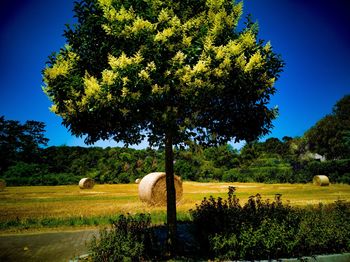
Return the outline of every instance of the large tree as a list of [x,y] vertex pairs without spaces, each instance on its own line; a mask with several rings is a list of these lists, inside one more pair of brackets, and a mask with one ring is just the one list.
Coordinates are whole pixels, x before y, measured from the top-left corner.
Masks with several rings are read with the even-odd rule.
[[165,168],[167,180],[167,210],[168,240],[171,247],[175,239],[176,227],[176,210],[173,167],[173,145],[178,145],[190,140],[203,144],[222,144],[232,139],[239,140],[252,140],[268,133],[277,110],[269,107],[270,96],[275,92],[274,84],[283,66],[282,60],[273,52],[270,44],[258,39],[258,26],[248,20],[243,29],[238,31],[237,26],[242,13],[242,4],[224,0],[193,0],[179,1],[157,0],[82,0],[75,5],[76,24],[67,28],[65,35],[68,44],[58,52],[51,56],[44,72],[45,92],[53,102],[52,111],[62,117],[64,125],[68,127],[75,136],[86,135],[86,143],[93,143],[98,140],[112,138],[117,141],[122,141],[126,144],[137,144],[146,137],[151,145],[165,144],[166,163]]
[[336,103],[331,114],[327,115],[320,120],[311,128],[304,134],[308,142],[309,148],[312,152],[318,153],[325,156],[328,159],[333,159],[350,158],[350,95],[346,95]]

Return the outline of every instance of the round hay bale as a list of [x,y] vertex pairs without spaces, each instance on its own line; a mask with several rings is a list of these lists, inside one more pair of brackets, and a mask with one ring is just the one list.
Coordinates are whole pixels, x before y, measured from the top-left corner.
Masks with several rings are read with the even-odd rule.
[[[151,173],[142,178],[139,184],[139,197],[141,201],[146,202],[151,205],[161,206],[166,205],[167,200],[166,181],[166,174],[163,172],[154,172],[156,173]],[[183,193],[182,183],[181,178],[175,175],[174,180],[176,195],[176,202],[179,202],[181,200]]]
[[140,178],[137,178],[135,181],[136,184],[139,184],[141,180]]
[[92,189],[94,186],[94,180],[90,178],[82,178],[79,182],[79,187],[82,189]]
[[3,191],[5,189],[6,185],[6,184],[5,180],[1,179],[0,180],[0,191]]
[[330,182],[329,183],[329,178],[327,176],[323,175],[317,175],[313,177],[313,184],[319,186],[329,186]]

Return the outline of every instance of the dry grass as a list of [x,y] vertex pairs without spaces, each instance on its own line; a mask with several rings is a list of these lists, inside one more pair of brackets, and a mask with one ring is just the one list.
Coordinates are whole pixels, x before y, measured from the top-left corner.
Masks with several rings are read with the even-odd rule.
[[[114,215],[118,213],[161,212],[165,212],[165,207],[151,207],[146,204],[141,202],[138,197],[138,184],[129,184],[125,185],[119,184],[117,185],[97,185],[92,189],[86,189],[82,190],[77,186],[50,186],[16,187],[8,187],[2,192],[0,192],[0,223],[16,219],[25,219],[62,218],[81,216],[93,216]],[[350,200],[350,185],[334,184],[328,187],[320,187],[309,184],[271,184],[249,183],[207,183],[183,182],[183,197],[178,206],[178,211],[185,212],[192,208],[204,198],[212,195],[215,197],[226,197],[228,186],[235,186],[238,198],[243,202],[247,200],[249,196],[260,193],[264,199],[268,198],[273,199],[275,194],[282,194],[282,199],[289,200],[291,205],[298,205],[298,206],[322,203],[329,203],[340,199],[345,200]]]

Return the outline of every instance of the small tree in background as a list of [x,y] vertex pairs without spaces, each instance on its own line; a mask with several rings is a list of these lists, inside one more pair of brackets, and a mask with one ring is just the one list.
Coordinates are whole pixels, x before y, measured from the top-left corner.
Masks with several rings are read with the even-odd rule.
[[44,72],[45,92],[53,102],[52,111],[62,117],[63,123],[76,136],[87,135],[85,143],[91,144],[100,139],[113,138],[116,142],[123,141],[126,145],[140,143],[146,136],[151,146],[165,144],[166,165],[168,243],[170,247],[174,246],[176,230],[176,211],[173,164],[173,145],[180,145],[190,140],[207,145],[225,144],[233,138],[237,141],[244,139],[251,140],[268,133],[277,110],[268,107],[270,97],[275,91],[274,83],[282,69],[284,62],[273,52],[270,44],[257,39],[257,25],[250,22],[239,32],[237,26],[242,13],[242,3],[220,0],[189,0],[185,1],[139,0],[120,1],[116,0],[84,0],[76,3],[74,10],[78,23],[64,31],[68,44],[58,52],[51,56]]

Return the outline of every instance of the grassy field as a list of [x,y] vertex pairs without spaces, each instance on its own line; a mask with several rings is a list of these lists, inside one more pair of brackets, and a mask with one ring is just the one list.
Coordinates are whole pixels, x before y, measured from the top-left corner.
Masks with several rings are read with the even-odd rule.
[[[30,224],[31,220],[35,226],[37,221],[46,221],[47,227],[59,225],[55,220],[69,221],[72,226],[78,225],[77,218],[85,219],[98,217],[97,221],[88,222],[88,224],[101,224],[101,220],[123,213],[137,213],[144,212],[153,214],[153,222],[158,223],[163,221],[165,217],[165,207],[150,207],[140,201],[138,197],[138,186],[134,184],[119,184],[117,185],[97,185],[92,189],[81,190],[78,186],[43,186],[21,187],[8,187],[0,193],[0,225],[7,225],[0,227],[1,231],[11,226],[15,227],[21,224]],[[275,194],[282,194],[282,199],[293,205],[302,206],[333,202],[337,200],[350,200],[350,185],[336,184],[325,187],[320,187],[309,184],[271,184],[249,183],[207,183],[183,182],[184,192],[182,201],[178,205],[179,218],[187,219],[189,209],[195,208],[195,204],[199,204],[204,197],[215,196],[226,197],[228,186],[235,186],[238,197],[243,204],[250,196],[260,193],[264,199],[274,199]]]

